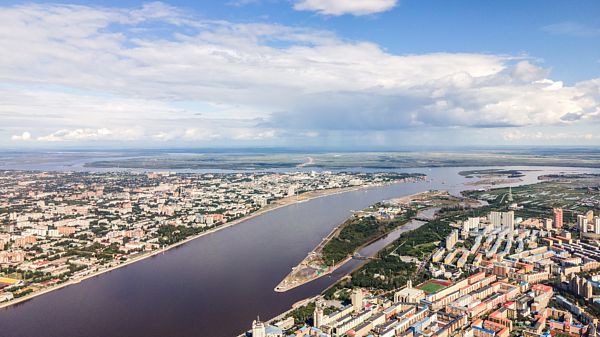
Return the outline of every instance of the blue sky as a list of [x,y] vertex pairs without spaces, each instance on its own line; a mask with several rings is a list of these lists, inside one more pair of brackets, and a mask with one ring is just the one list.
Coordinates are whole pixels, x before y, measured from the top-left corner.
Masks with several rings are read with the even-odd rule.
[[154,2],[124,1],[74,1],[69,3],[4,1],[0,8],[0,46],[6,52],[0,64],[0,144],[7,148],[103,146],[112,147],[170,147],[269,146],[391,149],[411,145],[445,146],[498,145],[600,145],[600,1],[479,1],[373,0],[233,0],[228,1],[176,1]]

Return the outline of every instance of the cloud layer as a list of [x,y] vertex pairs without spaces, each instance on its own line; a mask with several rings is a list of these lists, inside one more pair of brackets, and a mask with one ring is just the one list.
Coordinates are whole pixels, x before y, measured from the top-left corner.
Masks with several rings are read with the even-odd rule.
[[[373,133],[421,128],[476,128],[550,126],[570,126],[579,123],[596,123],[600,114],[600,79],[592,79],[571,86],[549,78],[549,71],[523,56],[464,53],[436,53],[416,55],[396,55],[371,42],[346,40],[331,32],[276,24],[238,23],[200,19],[168,5],[153,3],[132,9],[67,5],[28,5],[0,8],[0,113],[5,141],[68,142],[128,141],[183,142],[202,143],[225,142],[281,144],[281,139],[312,139],[329,134],[361,131]],[[394,6],[395,1],[355,1],[353,7],[341,6],[345,1],[318,1],[323,7],[315,8],[317,2],[307,0],[296,3],[296,9],[309,9],[332,15],[348,13],[357,15]]]
[[294,4],[294,9],[304,11],[313,11],[320,14],[337,16],[347,14],[359,16],[373,14],[387,11],[392,9],[397,4],[397,0],[301,0]]

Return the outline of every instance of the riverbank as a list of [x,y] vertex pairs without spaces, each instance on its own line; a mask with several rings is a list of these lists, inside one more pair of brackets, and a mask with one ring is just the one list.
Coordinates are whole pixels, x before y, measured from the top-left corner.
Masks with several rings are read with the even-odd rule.
[[125,261],[115,261],[109,267],[93,270],[88,274],[77,278],[73,278],[63,283],[58,284],[6,302],[0,303],[0,309],[9,307],[35,298],[44,294],[70,286],[106,273],[163,253],[174,248],[181,246],[191,241],[236,225],[272,211],[298,203],[333,195],[382,186],[407,183],[412,181],[399,181],[386,184],[373,184],[361,186],[313,191],[276,200],[272,203],[262,208],[243,217],[210,229],[163,248],[140,254]]
[[[308,253],[306,257],[291,269],[293,270],[273,289],[277,292],[285,292],[293,289],[318,279],[334,272],[350,260],[363,248],[400,228],[408,223],[418,217],[419,213],[408,219],[402,224],[363,243],[354,250],[351,255],[332,266],[323,268],[324,264],[321,257],[321,253],[326,244],[339,235],[345,224],[348,220],[342,224],[336,227],[325,237],[321,243]],[[428,191],[426,192],[421,192],[406,196],[392,199],[401,204],[409,204],[414,200],[422,200],[442,195],[447,195],[448,191]]]

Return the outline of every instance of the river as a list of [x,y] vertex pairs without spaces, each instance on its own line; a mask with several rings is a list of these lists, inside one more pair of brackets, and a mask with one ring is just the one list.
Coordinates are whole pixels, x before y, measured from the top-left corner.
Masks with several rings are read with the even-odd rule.
[[[278,293],[273,290],[286,274],[335,227],[351,215],[351,210],[359,210],[381,200],[408,195],[431,189],[444,189],[456,194],[468,187],[463,184],[471,180],[457,174],[462,168],[434,168],[430,169],[407,169],[402,172],[424,172],[432,179],[425,182],[399,184],[331,195],[277,209],[239,224],[202,237],[162,254],[13,306],[0,310],[0,337],[93,337],[142,336],[149,337],[168,336],[225,337],[234,336],[249,328],[252,319],[258,316],[267,319],[289,309],[293,303],[319,293],[355,267],[358,260],[353,260],[330,275],[284,293]],[[550,172],[599,172],[592,169],[521,167],[533,171],[527,171],[522,183],[536,183],[538,175]]]

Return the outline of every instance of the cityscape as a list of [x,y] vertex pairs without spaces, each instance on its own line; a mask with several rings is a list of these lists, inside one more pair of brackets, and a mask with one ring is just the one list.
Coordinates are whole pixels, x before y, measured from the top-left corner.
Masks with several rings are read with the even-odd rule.
[[[291,310],[268,323],[256,319],[246,336],[318,336],[322,337],[337,336],[486,336],[596,336],[600,309],[600,240],[600,216],[592,210],[566,218],[562,208],[553,208],[546,218],[522,218],[514,214],[527,213],[527,209],[516,201],[509,186],[492,206],[506,211],[492,211],[482,216],[468,217],[468,210],[463,210],[459,216],[462,220],[448,223],[449,233],[423,261],[416,259],[415,263],[426,264],[424,275],[414,274],[399,288],[385,287],[386,276],[377,274],[368,275],[385,281],[370,287],[333,288],[335,292],[315,297],[301,307]],[[600,194],[596,185],[596,192],[591,194],[596,210],[600,202]],[[300,316],[303,310],[312,310],[312,316]],[[304,322],[297,323],[298,316],[306,318]],[[423,281],[414,285],[412,279]],[[381,252],[376,259],[383,259]]]
[[4,0],[0,2],[0,337],[600,337],[600,0],[136,0]]
[[29,298],[38,293],[47,291],[63,284],[69,284],[145,257],[206,232],[221,228],[269,206],[305,201],[323,191],[328,193],[393,183],[408,182],[423,179],[422,175],[388,173],[370,174],[321,172],[272,174],[264,173],[228,174],[171,174],[167,172],[142,174],[93,174],[17,172],[5,171],[0,176],[0,191],[5,198],[0,205],[0,220],[2,225],[0,259],[4,276],[0,279],[0,305],[9,305],[24,297]]

